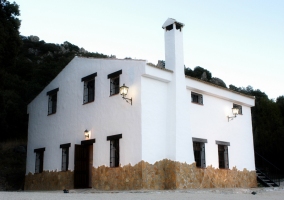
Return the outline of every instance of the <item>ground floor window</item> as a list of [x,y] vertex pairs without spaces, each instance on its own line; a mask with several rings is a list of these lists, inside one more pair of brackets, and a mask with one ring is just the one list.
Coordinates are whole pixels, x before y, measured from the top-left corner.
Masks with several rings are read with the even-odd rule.
[[110,143],[110,167],[118,167],[119,165],[119,141],[118,139],[116,140],[111,140]]
[[110,167],[119,167],[120,152],[119,139],[123,138],[122,137],[122,134],[117,134],[119,135],[108,136],[107,139],[108,140],[110,141]]
[[43,171],[43,164],[44,154],[45,148],[40,148],[38,149],[34,149],[35,154],[36,152],[35,167],[35,173],[42,173]]
[[196,138],[192,138],[193,142],[193,144],[194,158],[196,163],[196,167],[204,168],[206,167],[205,152],[205,143],[207,143],[207,139]]
[[62,158],[61,167],[61,171],[66,171],[68,170],[69,158],[69,147],[72,145],[69,143],[65,144],[61,144],[60,147],[61,149],[62,147]]
[[219,162],[219,166],[220,170],[222,168],[228,169],[229,168],[228,153],[228,146],[222,145],[218,145],[218,150]]
[[194,155],[196,164],[196,167],[202,167],[202,168],[206,167],[205,160],[205,144],[203,143],[197,142],[193,142]]

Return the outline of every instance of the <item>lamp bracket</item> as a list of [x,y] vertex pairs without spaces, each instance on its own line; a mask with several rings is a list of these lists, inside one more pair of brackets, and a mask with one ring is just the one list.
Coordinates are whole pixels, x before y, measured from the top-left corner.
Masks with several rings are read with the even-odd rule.
[[130,98],[130,99],[125,97],[125,96],[124,94],[122,98],[125,100],[126,100],[126,102],[131,104],[132,106],[132,98]]
[[229,117],[231,116],[227,116],[228,120],[228,123],[231,119],[232,120],[237,117],[236,115],[234,116]]

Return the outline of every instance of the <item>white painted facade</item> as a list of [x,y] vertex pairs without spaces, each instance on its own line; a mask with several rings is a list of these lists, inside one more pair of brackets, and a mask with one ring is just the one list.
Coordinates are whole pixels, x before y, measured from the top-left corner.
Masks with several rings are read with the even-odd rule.
[[[255,170],[251,114],[250,108],[254,105],[254,98],[236,93],[226,89],[184,75],[182,32],[183,24],[170,19],[164,23],[165,33],[165,54],[166,70],[148,65],[145,60],[138,60],[100,59],[75,57],[58,75],[28,106],[29,121],[27,162],[26,173],[35,173],[35,156],[34,149],[45,148],[43,166],[43,171],[61,171],[61,158],[62,152],[59,146],[66,143],[71,143],[69,150],[69,170],[74,171],[74,146],[84,140],[84,129],[90,130],[90,139],[96,140],[93,146],[93,167],[110,166],[110,142],[106,138],[111,135],[122,134],[122,138],[119,140],[120,150],[120,166],[129,164],[134,165],[143,160],[152,164],[163,159],[167,159],[192,164],[194,160],[192,137],[206,139],[205,150],[206,164],[218,168],[218,146],[215,140],[229,142],[229,168]],[[130,88],[127,97],[134,99],[132,105],[125,102],[120,94],[110,96],[110,81],[106,76],[121,69],[120,86],[124,83]],[[83,105],[84,83],[81,78],[97,72],[95,79],[95,101]],[[55,114],[48,115],[48,97],[47,92],[56,88],[60,88],[57,94],[57,109]],[[232,115],[231,110],[233,103],[241,105],[243,114],[228,123],[227,115]],[[196,104],[191,102],[191,91],[203,95],[203,105]],[[173,25],[173,30],[166,30],[167,25]],[[181,26],[180,30],[176,29],[176,25]]]

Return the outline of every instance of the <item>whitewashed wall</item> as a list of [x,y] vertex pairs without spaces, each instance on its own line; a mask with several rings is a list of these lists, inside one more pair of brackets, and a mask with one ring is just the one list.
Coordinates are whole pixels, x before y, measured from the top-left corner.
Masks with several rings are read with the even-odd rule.
[[[253,139],[251,119],[251,111],[250,107],[254,105],[254,99],[243,96],[221,88],[217,87],[189,78],[187,78],[187,87],[191,89],[187,90],[188,101],[190,105],[189,112],[192,113],[189,120],[190,124],[190,130],[189,130],[193,137],[207,139],[208,143],[205,144],[206,158],[206,166],[211,165],[216,168],[218,168],[218,146],[215,141],[221,141],[230,142],[230,146],[228,147],[229,157],[229,166],[231,169],[235,166],[240,170],[245,168],[249,170],[255,170],[254,158]],[[232,120],[228,122],[227,115],[232,116],[232,111],[233,103],[241,105],[243,114],[238,116]],[[199,105],[191,102],[191,93],[192,91],[203,95],[203,105]]]
[[[75,57],[46,88],[29,104],[28,108],[29,118],[27,164],[26,173],[34,172],[35,168],[35,156],[34,149],[45,147],[44,158],[44,170],[61,170],[61,153],[60,144],[71,143],[69,154],[69,169],[73,171],[74,165],[74,145],[79,144],[84,138],[84,129],[91,130],[91,139],[95,138],[93,159],[95,167],[103,165],[109,166],[109,157],[110,145],[106,138],[108,136],[122,133],[122,139],[120,139],[120,162],[122,165],[131,164],[135,164],[141,160],[141,105],[140,78],[145,65],[145,61],[131,60],[105,59],[92,59]],[[119,94],[110,97],[110,87],[107,75],[122,69],[122,73],[120,76],[120,86],[124,83],[130,88],[127,96],[133,98],[133,105],[126,103]],[[95,100],[94,102],[83,105],[83,82],[81,82],[81,78],[89,75],[97,71],[97,76],[95,79]],[[58,87],[60,88],[57,94],[57,110],[55,114],[47,116],[48,100],[47,92]]]

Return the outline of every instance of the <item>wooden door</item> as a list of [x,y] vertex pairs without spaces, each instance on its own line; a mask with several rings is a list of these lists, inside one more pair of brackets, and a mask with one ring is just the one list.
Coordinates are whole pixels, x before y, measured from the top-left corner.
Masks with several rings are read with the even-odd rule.
[[84,145],[79,145],[75,144],[75,153],[74,166],[74,188],[87,188],[89,184],[89,151],[88,146]]

